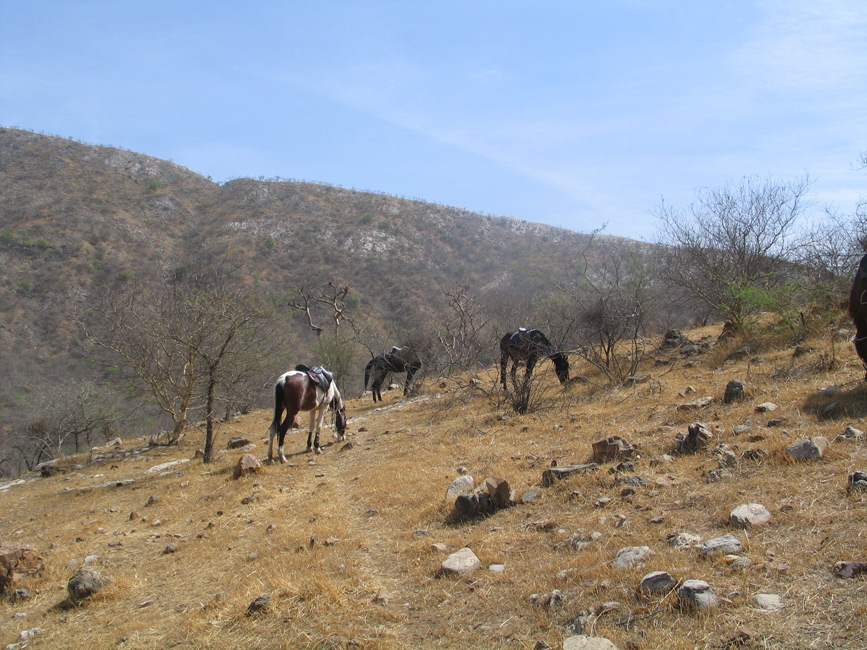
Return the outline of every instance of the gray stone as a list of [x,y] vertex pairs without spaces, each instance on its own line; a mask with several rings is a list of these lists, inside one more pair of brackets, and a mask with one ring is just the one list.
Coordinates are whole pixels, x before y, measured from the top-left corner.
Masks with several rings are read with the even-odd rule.
[[744,382],[739,380],[732,380],[727,383],[724,395],[723,402],[727,404],[744,399],[746,392],[746,388]]
[[230,438],[227,444],[227,449],[238,449],[250,445],[251,443],[249,439],[237,435]]
[[445,575],[462,575],[470,573],[474,571],[480,567],[480,560],[469,547],[465,547],[448,556],[441,564],[441,573]]
[[533,487],[528,490],[522,494],[521,499],[521,503],[529,503],[533,502],[537,498],[540,491],[538,487]]
[[447,491],[446,499],[453,502],[459,495],[472,493],[475,485],[473,477],[469,475],[462,475],[452,481]]
[[835,563],[834,571],[836,576],[842,578],[853,578],[863,573],[867,573],[867,562],[844,561]]
[[578,635],[564,639],[563,644],[563,650],[618,650],[618,647],[608,639],[604,637],[595,637],[584,635]]
[[267,611],[270,604],[270,594],[264,593],[251,602],[246,611],[246,615],[250,616]]
[[695,609],[704,610],[716,607],[719,603],[718,599],[711,589],[709,584],[702,580],[696,580],[692,579],[685,581],[677,590],[677,594],[682,603]]
[[78,602],[93,595],[111,582],[110,579],[104,577],[95,569],[91,567],[81,567],[69,580],[67,584],[67,591],[70,598],[73,602]]
[[574,474],[586,474],[598,471],[598,463],[588,463],[579,465],[556,466],[548,468],[543,472],[542,481],[543,486],[548,487],[552,485],[558,480],[565,478]]
[[626,547],[619,550],[612,561],[612,566],[619,569],[629,568],[641,562],[652,553],[648,546],[640,546],[638,547]]
[[691,402],[680,404],[676,407],[676,410],[681,411],[689,411],[700,410],[707,407],[713,402],[713,397],[708,396],[697,399]]
[[782,597],[776,594],[765,594],[762,593],[753,595],[753,600],[759,610],[767,612],[774,612],[782,610],[784,607]]
[[763,413],[775,411],[779,408],[778,405],[772,402],[765,402],[760,404],[755,407],[755,411],[759,413]]
[[823,458],[825,451],[829,445],[828,440],[820,435],[810,440],[800,440],[790,444],[786,448],[786,453],[791,457],[797,460],[803,460],[803,461]]
[[857,471],[849,475],[847,491],[867,491],[867,472]]
[[668,593],[676,586],[677,582],[667,571],[656,571],[646,574],[642,579],[639,586],[639,593],[654,595]]
[[671,534],[667,538],[668,543],[675,548],[688,548],[698,546],[702,543],[702,539],[700,536],[688,533],[682,532],[681,533]]
[[743,545],[737,538],[730,534],[709,540],[701,544],[700,553],[705,556],[718,553],[737,553],[743,550]]
[[769,522],[771,518],[771,513],[763,505],[756,503],[752,503],[739,506],[730,513],[730,523],[734,526],[740,528],[745,528],[763,525]]
[[865,436],[864,432],[850,425],[846,429],[843,434],[838,435],[834,440],[837,441],[841,441],[845,440],[852,441],[860,441],[864,440]]

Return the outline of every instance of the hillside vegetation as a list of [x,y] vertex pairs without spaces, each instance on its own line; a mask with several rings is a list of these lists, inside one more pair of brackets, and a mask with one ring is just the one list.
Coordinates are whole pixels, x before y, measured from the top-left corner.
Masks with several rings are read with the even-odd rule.
[[[574,361],[573,370],[589,380],[563,389],[546,359],[537,369],[532,412],[520,417],[504,402],[494,369],[451,378],[427,378],[416,395],[405,398],[392,390],[381,405],[362,398],[348,400],[350,443],[331,442],[321,456],[306,455],[301,431],[287,436],[288,460],[234,480],[233,469],[244,452],[265,459],[270,410],[257,410],[220,424],[218,460],[206,466],[194,455],[203,438],[192,430],[177,447],[149,447],[144,440],[126,439],[84,455],[64,458],[47,478],[32,474],[0,485],[0,528],[3,547],[31,547],[30,574],[22,562],[13,587],[29,591],[29,599],[0,601],[0,642],[36,649],[81,646],[91,648],[558,648],[578,633],[609,638],[618,648],[687,650],[693,648],[862,649],[867,633],[866,576],[835,577],[836,563],[867,560],[867,492],[847,489],[847,475],[867,468],[867,441],[857,435],[867,409],[863,368],[842,331],[803,341],[797,348],[767,341],[745,353],[741,341],[715,344],[722,324],[686,333],[692,343],[666,348],[656,345],[648,371],[630,385],[611,389],[593,369]],[[480,518],[456,519],[445,490],[465,470],[478,484],[487,477],[506,479],[520,502]],[[679,585],[689,579],[705,580],[719,600],[716,607],[698,612],[685,605],[673,590],[650,596],[637,593],[643,575],[666,570]],[[615,434],[638,448],[630,463],[598,459],[598,469],[543,485],[546,468],[591,462],[593,442]],[[112,582],[75,606],[65,605],[67,580],[86,563]],[[699,421],[714,434],[706,449],[670,457],[676,435]],[[699,546],[674,547],[671,542],[680,532],[694,535],[693,545],[730,534],[743,546],[738,552],[703,555]],[[466,546],[480,559],[480,568],[461,576],[440,575],[443,560]],[[832,441],[822,458],[795,462],[785,449],[793,442],[819,437]],[[744,529],[729,522],[733,508],[754,502],[768,509],[771,521]],[[617,568],[614,558],[621,548],[644,546],[650,553],[631,567]],[[745,383],[743,399],[723,404],[725,388],[734,378]],[[782,608],[772,612],[757,605],[756,594],[778,595]],[[231,435],[249,439],[248,449],[225,450]],[[768,413],[756,408],[769,401],[778,407]],[[535,499],[520,497],[537,486]]]
[[[300,287],[312,292],[330,283],[351,289],[347,308],[356,328],[346,385],[350,394],[361,393],[360,370],[371,356],[421,334],[434,339],[435,321],[450,309],[446,293],[458,288],[501,304],[499,321],[486,320],[498,335],[525,323],[514,320],[530,316],[528,306],[555,279],[574,275],[576,256],[586,248],[591,236],[514,219],[474,214],[457,208],[303,182],[243,179],[219,184],[175,164],[132,152],[0,127],[0,358],[5,380],[0,390],[0,451],[13,445],[53,384],[92,381],[130,392],[132,386],[115,359],[92,359],[76,321],[93,301],[135,283],[224,257],[240,265],[245,282],[279,306],[288,321],[274,324],[271,337],[281,353],[261,361],[260,396],[269,397],[268,383],[289,364],[316,361],[317,339],[303,315],[285,307]],[[613,249],[646,255],[652,247],[625,239],[597,236],[588,255],[592,260]],[[156,411],[146,408],[123,428],[165,426]],[[0,463],[0,475],[16,472],[14,463]],[[492,335],[485,353],[490,361],[497,341]],[[328,322],[328,313],[315,317]]]

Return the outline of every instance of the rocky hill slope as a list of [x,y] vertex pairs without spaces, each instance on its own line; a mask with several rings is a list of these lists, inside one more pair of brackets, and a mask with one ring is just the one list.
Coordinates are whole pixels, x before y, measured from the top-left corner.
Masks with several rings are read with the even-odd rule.
[[[457,208],[301,182],[239,179],[221,185],[176,164],[127,151],[2,127],[0,131],[0,360],[6,380],[0,390],[0,402],[4,407],[0,430],[8,435],[25,409],[21,401],[37,387],[57,380],[93,377],[93,365],[76,354],[80,331],[74,326],[73,306],[78,298],[111,290],[111,286],[144,272],[217,251],[230,251],[258,287],[281,303],[299,287],[322,285],[328,281],[351,286],[355,307],[380,328],[399,333],[409,331],[443,308],[445,292],[460,282],[476,295],[483,292],[532,296],[541,281],[567,273],[590,236],[519,220],[475,214]],[[287,336],[299,358],[309,359],[310,333],[301,321]],[[593,250],[621,247],[642,252],[646,244],[603,236]]]
[[[591,647],[687,650],[698,648],[851,649],[864,648],[867,491],[848,477],[867,468],[864,371],[845,338],[822,337],[793,348],[766,343],[746,353],[739,343],[715,344],[720,324],[687,334],[692,341],[656,351],[653,366],[630,387],[604,390],[591,368],[575,368],[590,381],[561,388],[548,361],[539,365],[530,414],[517,416],[502,397],[495,370],[469,377],[426,381],[419,395],[406,399],[392,391],[382,404],[350,399],[349,443],[330,443],[321,456],[305,455],[300,431],[287,437],[288,460],[236,478],[233,471],[245,453],[266,460],[269,411],[257,411],[220,425],[218,462],[204,466],[195,453],[203,438],[191,432],[178,448],[151,447],[131,439],[64,461],[43,473],[0,484],[0,544],[14,575],[0,603],[0,642],[14,647],[165,648],[576,648],[590,635],[612,642]],[[477,487],[488,477],[505,480],[517,501],[475,516],[457,517],[449,487],[459,478]],[[95,594],[70,600],[67,584],[82,568],[105,581]],[[463,570],[453,564],[457,552],[473,561]],[[692,430],[694,447],[681,441]]]

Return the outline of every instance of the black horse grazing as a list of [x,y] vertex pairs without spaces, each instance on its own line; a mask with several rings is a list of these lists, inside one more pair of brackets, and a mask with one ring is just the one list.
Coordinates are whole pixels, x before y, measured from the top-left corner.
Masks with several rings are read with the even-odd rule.
[[[862,362],[867,370],[867,255],[865,255],[860,262],[854,278],[849,301],[849,313],[856,327],[856,334],[854,340],[855,349]],[[864,379],[867,380],[867,372]]]
[[382,400],[381,387],[388,373],[406,373],[406,379],[403,393],[407,396],[411,381],[420,368],[422,363],[414,353],[408,348],[393,347],[391,352],[379,355],[370,360],[365,368],[364,381],[364,390],[367,390],[368,383],[372,377],[371,390],[374,402]]
[[[319,443],[321,427],[328,407],[335,412],[335,427],[340,441],[344,440],[347,421],[343,400],[331,373],[317,366],[309,367],[299,364],[295,369],[283,374],[275,384],[275,402],[273,419],[269,429],[269,439],[268,460],[272,462],[274,437],[278,436],[278,453],[280,461],[285,463],[284,440],[287,430],[293,423],[299,411],[310,411],[310,419],[307,443],[307,452],[314,450],[318,455],[322,451]],[[286,417],[280,422],[285,409]]]
[[534,367],[540,357],[547,356],[554,364],[556,374],[561,383],[565,385],[569,378],[569,365],[567,357],[555,348],[542,332],[537,329],[530,329],[522,328],[515,332],[509,333],[502,337],[500,344],[501,356],[500,369],[501,379],[504,389],[506,389],[506,370],[508,359],[512,360],[511,375],[514,386],[516,382],[515,373],[520,362],[526,363],[525,382],[531,375]]

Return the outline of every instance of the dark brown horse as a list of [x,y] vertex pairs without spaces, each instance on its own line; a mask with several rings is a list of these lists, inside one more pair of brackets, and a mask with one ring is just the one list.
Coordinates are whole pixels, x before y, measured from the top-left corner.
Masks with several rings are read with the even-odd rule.
[[388,373],[406,373],[406,379],[403,394],[407,396],[412,379],[421,366],[421,362],[415,354],[407,347],[401,348],[393,347],[390,353],[378,355],[369,361],[365,368],[364,377],[364,389],[367,390],[368,383],[372,377],[371,390],[374,402],[382,400],[381,387]]
[[567,357],[552,344],[540,330],[522,328],[515,332],[511,332],[502,337],[500,344],[501,355],[500,372],[503,388],[506,389],[506,372],[507,362],[512,359],[511,374],[513,385],[516,385],[516,372],[518,364],[522,362],[526,365],[525,376],[525,382],[529,379],[536,363],[542,357],[547,356],[554,364],[556,374],[561,384],[567,384],[569,377],[569,363]]
[[[854,343],[855,348],[858,355],[867,370],[867,255],[865,255],[860,262],[854,278],[849,301],[849,313],[852,318],[856,328]],[[867,380],[867,372],[864,379]]]
[[[311,368],[299,365],[296,369],[283,374],[275,383],[275,397],[274,416],[269,429],[269,441],[268,460],[273,461],[273,438],[278,435],[278,452],[280,461],[285,463],[284,446],[285,435],[299,411],[310,411],[310,420],[306,450],[321,453],[320,440],[321,427],[328,407],[335,412],[335,427],[340,441],[345,440],[345,432],[347,420],[343,401],[335,381],[329,372],[315,366]],[[286,417],[280,422],[285,409]]]

